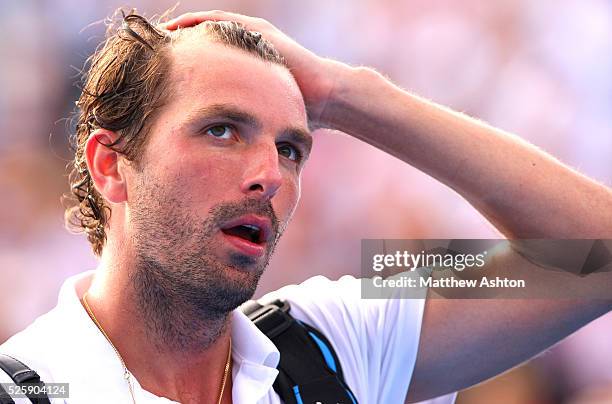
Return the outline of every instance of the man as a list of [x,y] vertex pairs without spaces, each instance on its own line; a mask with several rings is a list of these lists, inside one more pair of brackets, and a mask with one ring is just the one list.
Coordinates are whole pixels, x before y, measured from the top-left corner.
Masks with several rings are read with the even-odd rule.
[[[522,140],[402,91],[371,69],[355,68],[311,54],[262,19],[215,11],[183,15],[157,30],[140,17],[131,15],[92,60],[79,107],[73,188],[79,203],[69,216],[86,231],[95,252],[100,255],[100,268],[65,282],[57,308],[3,345],[0,350],[25,362],[49,382],[70,382],[71,402],[279,402],[271,387],[277,374],[278,350],[235,308],[251,297],[277,241],[299,201],[301,172],[312,142],[307,126],[338,129],[369,143],[426,172],[463,195],[508,238],[609,238],[612,227],[612,191],[574,172]],[[612,308],[611,300],[514,301],[430,300],[360,300],[359,281],[348,277],[334,282],[318,276],[298,286],[289,286],[267,296],[289,299],[294,316],[319,328],[334,344],[348,383],[360,403],[416,402],[461,390],[526,360]],[[511,250],[496,256],[495,268],[533,270],[537,265]],[[610,290],[610,276],[601,282],[586,285],[596,292]]]

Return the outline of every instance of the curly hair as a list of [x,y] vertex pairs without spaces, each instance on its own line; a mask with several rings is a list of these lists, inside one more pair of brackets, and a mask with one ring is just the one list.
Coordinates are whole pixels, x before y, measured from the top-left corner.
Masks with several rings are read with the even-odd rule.
[[127,14],[119,9],[107,22],[106,38],[86,63],[81,80],[81,95],[76,103],[76,127],[70,141],[75,154],[69,178],[71,193],[68,197],[71,202],[65,213],[66,226],[69,230],[85,233],[95,255],[100,256],[106,241],[106,229],[112,210],[100,193],[96,190],[90,174],[85,155],[85,146],[92,132],[100,128],[115,132],[118,137],[111,143],[100,143],[123,155],[138,166],[148,137],[148,133],[157,113],[167,100],[170,88],[168,81],[171,60],[168,54],[169,46],[188,32],[194,34],[204,34],[210,40],[246,51],[261,59],[286,66],[285,60],[267,40],[261,38],[261,34],[247,30],[239,23],[223,21],[217,22],[208,21],[196,27],[169,32],[157,28],[157,24],[169,15],[164,15],[154,24],[133,10]]

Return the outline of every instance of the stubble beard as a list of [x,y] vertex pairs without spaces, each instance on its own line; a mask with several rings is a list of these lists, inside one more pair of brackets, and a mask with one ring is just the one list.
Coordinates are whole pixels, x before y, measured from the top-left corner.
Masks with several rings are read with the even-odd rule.
[[[239,202],[220,203],[212,208],[203,222],[191,217],[180,195],[172,194],[156,183],[143,181],[142,185],[134,199],[131,218],[134,254],[134,267],[130,275],[138,313],[150,334],[151,340],[160,351],[195,352],[208,348],[225,332],[230,312],[252,297],[282,232],[270,202],[250,198]],[[219,228],[221,223],[251,212],[269,218],[272,222],[272,230],[276,237],[268,244],[265,256],[259,260],[236,252],[223,259],[214,252],[219,249]]]

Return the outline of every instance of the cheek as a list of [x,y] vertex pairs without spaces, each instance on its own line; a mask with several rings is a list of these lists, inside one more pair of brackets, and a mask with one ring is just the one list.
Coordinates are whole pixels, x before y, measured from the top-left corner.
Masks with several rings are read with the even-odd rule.
[[276,201],[278,208],[275,208],[276,212],[279,216],[279,218],[285,222],[289,221],[293,215],[299,202],[301,190],[299,178],[286,180],[285,182],[273,200],[273,207]]
[[168,182],[173,182],[174,187],[178,186],[183,188],[185,193],[191,194],[201,200],[205,200],[221,193],[226,194],[233,189],[238,189],[239,171],[240,163],[222,156],[201,156],[187,155],[177,159],[171,164],[166,164],[159,167],[160,175],[166,178]]

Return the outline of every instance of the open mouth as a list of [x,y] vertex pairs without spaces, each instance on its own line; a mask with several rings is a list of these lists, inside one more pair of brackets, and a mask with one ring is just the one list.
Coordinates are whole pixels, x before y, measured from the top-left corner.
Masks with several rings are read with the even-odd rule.
[[255,225],[251,224],[245,224],[223,229],[222,230],[223,233],[229,235],[241,238],[255,244],[263,244],[264,240],[263,235],[261,228]]
[[270,240],[273,231],[270,219],[257,215],[249,214],[232,220],[221,225],[221,231],[225,236],[227,241],[235,248],[245,254],[260,257],[266,254],[266,245]]
[[272,227],[270,219],[262,216],[252,214],[248,214],[229,221],[225,223],[221,226],[221,230],[224,234],[234,236],[256,244],[263,244],[267,242],[272,232]]

